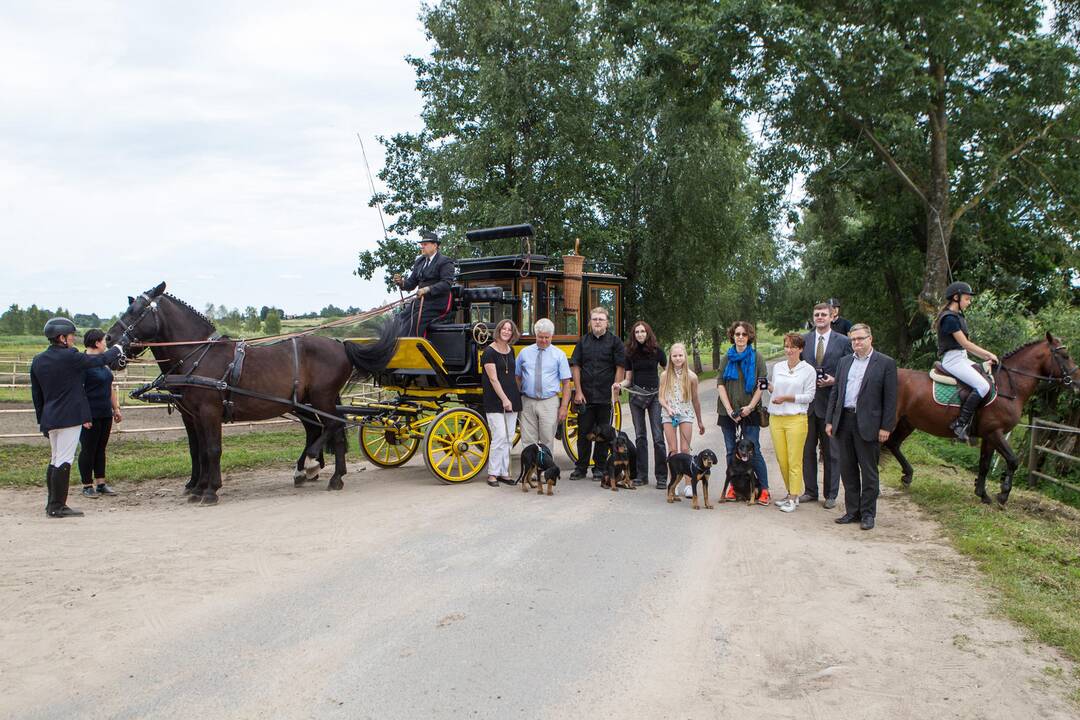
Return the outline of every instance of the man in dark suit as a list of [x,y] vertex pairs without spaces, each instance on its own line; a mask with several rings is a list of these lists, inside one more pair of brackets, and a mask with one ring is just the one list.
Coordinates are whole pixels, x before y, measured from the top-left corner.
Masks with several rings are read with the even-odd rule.
[[866,324],[852,325],[849,336],[854,352],[839,362],[836,382],[830,394],[827,416],[826,433],[833,438],[845,491],[845,514],[834,521],[840,525],[859,521],[862,530],[871,530],[875,524],[877,499],[879,495],[878,463],[880,455],[880,443],[887,441],[896,424],[897,394],[897,370],[895,362],[891,357],[873,350],[871,330]]
[[421,254],[416,260],[408,277],[403,279],[400,274],[394,275],[393,280],[398,286],[407,291],[416,290],[416,298],[407,305],[407,311],[402,314],[401,336],[426,337],[427,328],[431,323],[448,315],[451,309],[451,287],[455,274],[455,262],[439,252],[441,241],[433,232],[423,231],[419,243]]
[[821,452],[823,468],[822,492],[825,499],[824,508],[829,509],[835,507],[840,483],[839,470],[831,440],[825,433],[826,419],[830,393],[836,381],[837,366],[842,358],[852,353],[851,345],[846,336],[832,330],[830,325],[831,309],[829,303],[818,303],[813,309],[814,330],[804,336],[805,344],[801,358],[817,370],[817,390],[807,412],[808,431],[804,446],[803,469],[805,492],[799,499],[801,503],[815,502],[819,498],[817,479],[819,446]]

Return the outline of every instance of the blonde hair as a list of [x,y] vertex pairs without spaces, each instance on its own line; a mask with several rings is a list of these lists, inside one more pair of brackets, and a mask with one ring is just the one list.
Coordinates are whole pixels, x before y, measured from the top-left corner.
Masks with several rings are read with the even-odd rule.
[[[671,354],[674,349],[678,348],[682,349],[684,358],[686,358],[686,349],[683,343],[675,343],[668,348],[668,367],[660,374],[659,396],[665,399],[670,398],[673,387],[678,393],[678,400],[689,402],[692,384],[692,380],[696,380],[696,374],[690,369],[688,359],[684,365],[681,378],[678,377],[671,361]],[[677,381],[679,387],[674,387]]]

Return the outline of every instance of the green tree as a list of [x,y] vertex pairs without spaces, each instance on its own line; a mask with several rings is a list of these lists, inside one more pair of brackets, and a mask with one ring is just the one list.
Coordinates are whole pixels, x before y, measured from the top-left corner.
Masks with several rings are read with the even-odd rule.
[[0,317],[0,334],[9,335],[21,335],[25,333],[25,312],[16,304],[12,304]]
[[267,335],[278,335],[281,331],[281,316],[277,310],[269,311],[263,324],[263,332]]

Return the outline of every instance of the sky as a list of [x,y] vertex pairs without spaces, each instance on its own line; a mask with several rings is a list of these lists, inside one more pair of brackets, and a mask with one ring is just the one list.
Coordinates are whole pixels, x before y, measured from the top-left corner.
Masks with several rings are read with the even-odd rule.
[[126,308],[126,298],[165,281],[170,292],[200,308],[209,303],[231,307],[274,305],[294,314],[328,306],[372,308],[387,298],[381,280],[364,281],[352,274],[359,251],[373,247],[383,234],[376,209],[367,206],[371,194],[357,133],[362,136],[374,174],[382,167],[383,155],[375,136],[420,130],[421,99],[406,55],[426,55],[430,49],[419,20],[420,1],[289,2],[228,0],[172,2],[0,2],[0,311],[15,303],[110,316]]

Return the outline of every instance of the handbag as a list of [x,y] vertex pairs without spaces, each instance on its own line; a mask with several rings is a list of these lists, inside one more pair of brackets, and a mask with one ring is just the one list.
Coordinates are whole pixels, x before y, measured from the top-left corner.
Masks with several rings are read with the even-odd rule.
[[769,427],[769,411],[765,408],[764,403],[759,403],[758,409],[759,415],[759,423],[761,427]]

